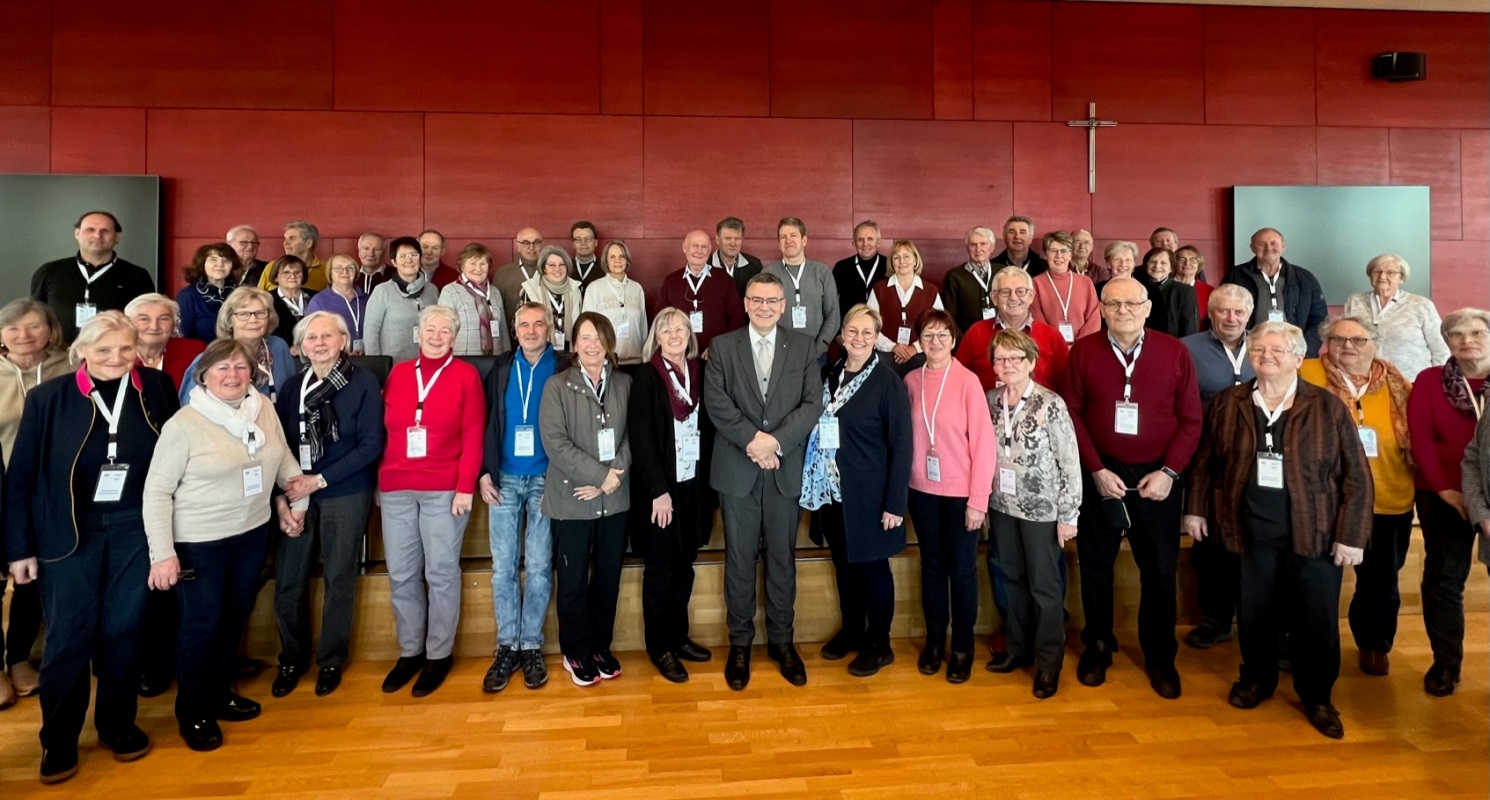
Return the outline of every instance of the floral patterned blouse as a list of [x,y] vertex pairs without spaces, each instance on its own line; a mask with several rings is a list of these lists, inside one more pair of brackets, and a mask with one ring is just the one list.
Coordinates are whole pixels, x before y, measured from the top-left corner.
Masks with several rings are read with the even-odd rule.
[[[1036,384],[1021,407],[1009,407],[1013,416],[1012,437],[1006,437],[1002,385],[988,392],[987,397],[999,448],[998,467],[990,500],[990,510],[1033,522],[1077,523],[1082,497],[1082,480],[1078,447],[1073,424],[1064,402],[1056,393]],[[1014,470],[1015,491],[1012,495],[1005,492],[1006,469]]]

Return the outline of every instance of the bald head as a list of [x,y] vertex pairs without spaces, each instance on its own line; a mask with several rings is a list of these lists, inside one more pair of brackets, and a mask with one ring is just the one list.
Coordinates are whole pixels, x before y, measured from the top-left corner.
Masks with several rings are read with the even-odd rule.
[[696,228],[685,235],[682,248],[686,262],[690,269],[696,272],[702,269],[706,262],[710,252],[711,240],[707,232]]
[[1140,333],[1151,309],[1146,288],[1136,279],[1125,277],[1118,277],[1110,280],[1103,289],[1101,313],[1109,328],[1116,336],[1132,336]]
[[514,249],[518,260],[524,265],[530,267],[536,265],[539,253],[543,246],[543,238],[537,229],[530,227],[524,227],[515,234]]

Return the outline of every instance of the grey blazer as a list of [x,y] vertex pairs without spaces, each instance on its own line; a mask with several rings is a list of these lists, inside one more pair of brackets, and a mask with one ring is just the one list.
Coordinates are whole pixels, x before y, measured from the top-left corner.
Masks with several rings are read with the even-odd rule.
[[[572,367],[551,377],[545,384],[539,411],[539,430],[549,461],[541,507],[542,514],[550,519],[569,520],[596,519],[629,511],[629,472],[631,456],[626,428],[631,377],[612,367],[606,376],[603,407],[596,399],[576,362]],[[611,468],[624,470],[619,488],[614,492],[589,501],[577,500],[573,491],[580,486],[601,486]],[[615,458],[607,463],[599,460],[599,432],[604,426],[615,429]]]
[[822,412],[822,385],[815,341],[803,334],[778,328],[770,380],[770,398],[763,397],[757,380],[749,326],[718,335],[711,344],[711,355],[704,372],[703,402],[717,429],[709,482],[715,490],[730,496],[748,495],[761,471],[744,451],[759,430],[770,433],[778,440],[781,451],[780,467],[767,477],[780,495],[794,498],[800,495],[806,443]]

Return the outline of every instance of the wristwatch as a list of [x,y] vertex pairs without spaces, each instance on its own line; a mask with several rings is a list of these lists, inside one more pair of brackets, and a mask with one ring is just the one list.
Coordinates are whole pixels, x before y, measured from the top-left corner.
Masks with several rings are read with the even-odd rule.
[[326,480],[323,475],[318,474],[316,477],[317,488],[322,489],[327,488],[328,484]]
[[[1166,466],[1161,467],[1161,471],[1173,480],[1178,480],[1179,476],[1176,472]],[[324,481],[323,483],[323,489],[324,487]]]

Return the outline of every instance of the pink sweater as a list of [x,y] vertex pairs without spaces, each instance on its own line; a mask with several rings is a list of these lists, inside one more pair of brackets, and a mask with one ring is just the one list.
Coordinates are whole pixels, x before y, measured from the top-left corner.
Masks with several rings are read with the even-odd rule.
[[[1093,283],[1088,277],[1069,272],[1062,276],[1057,276],[1050,271],[1034,277],[1035,297],[1031,305],[1031,315],[1037,320],[1059,330],[1059,323],[1069,321],[1074,330],[1074,339],[1101,331],[1100,303]],[[1063,319],[1061,301],[1066,299],[1069,291],[1069,302]]]
[[[997,442],[985,394],[976,375],[954,359],[945,370],[915,369],[904,378],[910,399],[913,435],[913,449],[910,488],[928,494],[950,497],[968,497],[968,507],[983,510],[987,509],[996,470]],[[940,464],[940,483],[928,479],[926,460],[931,445],[926,423],[934,409],[937,454]],[[938,407],[937,396],[940,391],[942,398]],[[924,397],[925,417],[921,411]],[[948,385],[942,389],[944,379]]]

